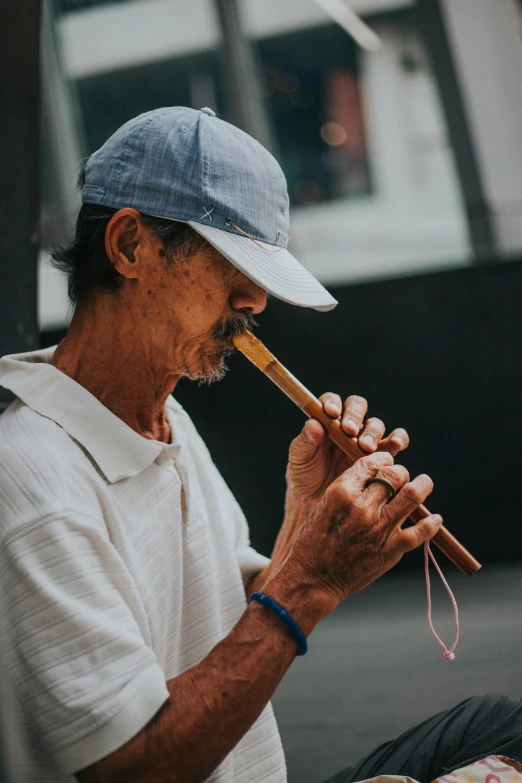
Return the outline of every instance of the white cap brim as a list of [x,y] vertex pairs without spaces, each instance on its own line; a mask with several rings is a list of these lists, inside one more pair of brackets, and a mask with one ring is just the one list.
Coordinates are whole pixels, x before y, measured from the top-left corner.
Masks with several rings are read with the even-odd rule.
[[278,250],[275,246],[208,225],[188,220],[189,225],[201,235],[235,266],[254,282],[272,295],[288,303],[299,306],[312,308],[322,312],[332,310],[338,303],[313,275],[284,248]]

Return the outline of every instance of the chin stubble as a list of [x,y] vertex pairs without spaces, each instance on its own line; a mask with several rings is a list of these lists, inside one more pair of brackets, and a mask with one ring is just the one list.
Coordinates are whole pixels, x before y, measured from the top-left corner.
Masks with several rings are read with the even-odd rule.
[[214,340],[220,343],[228,343],[228,346],[223,346],[220,352],[221,364],[217,366],[211,362],[210,357],[203,357],[203,364],[207,364],[198,380],[198,385],[210,385],[215,382],[223,380],[229,369],[225,362],[225,358],[235,352],[235,349],[231,343],[233,337],[247,330],[251,330],[258,325],[251,313],[238,313],[226,322],[216,327],[212,336]]

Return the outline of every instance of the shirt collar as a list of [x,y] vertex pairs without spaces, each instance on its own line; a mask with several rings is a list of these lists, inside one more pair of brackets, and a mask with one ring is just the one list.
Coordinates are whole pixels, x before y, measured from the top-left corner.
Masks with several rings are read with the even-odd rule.
[[[135,476],[151,465],[162,452],[177,454],[181,448],[179,443],[166,444],[142,437],[108,409],[93,394],[49,363],[57,346],[45,349],[27,353],[5,356],[0,359],[0,385],[10,390],[27,405],[42,415],[54,421],[85,448],[111,483],[127,477]],[[170,396],[166,405],[169,422],[177,404]]]

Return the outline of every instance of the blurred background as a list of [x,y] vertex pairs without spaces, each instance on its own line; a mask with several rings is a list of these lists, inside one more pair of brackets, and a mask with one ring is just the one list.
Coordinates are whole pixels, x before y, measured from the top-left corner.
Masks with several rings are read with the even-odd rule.
[[[0,240],[0,356],[55,344],[63,337],[71,316],[64,278],[48,264],[48,248],[70,236],[79,205],[75,184],[80,164],[124,122],[142,112],[166,105],[208,106],[257,138],[275,154],[287,177],[291,203],[290,249],[332,292],[340,306],[326,315],[270,301],[258,333],[270,349],[314,392],[360,393],[370,401],[370,413],[409,430],[413,441],[403,461],[412,472],[429,472],[437,486],[429,506],[443,514],[449,528],[485,565],[470,581],[439,555],[461,606],[462,637],[455,663],[446,662],[426,629],[421,552],[408,556],[393,573],[345,604],[313,633],[309,656],[295,663],[274,698],[288,761],[290,783],[318,783],[409,725],[472,694],[496,690],[521,690],[519,601],[522,587],[521,454],[522,340],[522,6],[520,0],[30,0],[18,4],[0,0],[4,34],[0,60],[0,182],[3,195]],[[302,415],[268,380],[238,355],[224,381],[209,388],[181,382],[175,394],[190,413],[249,519],[254,546],[268,555],[282,518],[287,447],[302,425]],[[453,632],[450,605],[435,585],[435,618],[449,644]],[[8,391],[0,389],[0,407],[10,402]]]

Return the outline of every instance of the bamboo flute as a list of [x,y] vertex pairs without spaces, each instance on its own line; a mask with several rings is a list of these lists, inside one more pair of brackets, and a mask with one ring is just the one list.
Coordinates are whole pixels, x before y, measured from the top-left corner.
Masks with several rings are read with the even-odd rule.
[[[317,420],[322,424],[331,440],[354,462],[367,454],[357,445],[356,440],[342,431],[339,419],[333,419],[324,412],[321,402],[298,381],[268,350],[261,341],[249,332],[245,331],[233,338],[234,345],[241,352],[259,369],[265,374],[309,417]],[[445,527],[441,527],[431,541],[467,576],[471,576],[482,566],[471,554]],[[424,505],[420,505],[409,517],[416,523],[431,514]]]

